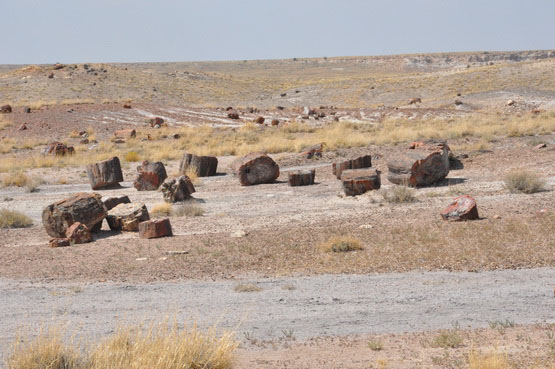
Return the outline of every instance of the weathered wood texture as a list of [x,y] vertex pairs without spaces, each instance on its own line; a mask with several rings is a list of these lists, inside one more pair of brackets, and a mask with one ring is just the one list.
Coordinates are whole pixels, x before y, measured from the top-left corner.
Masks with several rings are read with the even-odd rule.
[[265,154],[261,153],[252,153],[243,157],[237,158],[232,162],[231,167],[233,172],[239,179],[241,185],[245,186],[266,183],[273,183],[279,176],[279,167],[275,161]]
[[79,193],[75,195],[45,207],[42,214],[42,221],[46,231],[51,236],[57,238],[66,238],[66,229],[76,222],[82,223],[91,229],[105,218],[108,211],[101,200],[101,195],[94,193]]
[[138,231],[139,223],[150,219],[148,211],[144,204],[132,203],[127,204],[120,204],[109,211],[106,220],[111,230],[119,230],[133,232]]
[[157,190],[167,177],[167,175],[164,164],[161,162],[157,162],[151,163],[145,160],[141,165],[137,167],[138,175],[136,179],[133,184],[135,188],[139,191],[150,191]]
[[345,170],[353,169],[370,168],[372,165],[371,159],[371,155],[366,155],[361,157],[341,162],[337,162],[332,164],[332,171],[335,176],[336,174],[336,179],[341,179],[342,172]]
[[353,196],[360,195],[371,190],[378,190],[381,186],[381,173],[379,170],[372,168],[366,169],[343,170],[341,179],[344,192],[348,196]]
[[191,194],[195,192],[195,189],[193,184],[189,177],[184,175],[176,179],[168,180],[163,183],[161,187],[161,192],[162,190],[164,200],[167,202],[172,203],[184,201],[191,198]]
[[301,171],[290,173],[288,175],[288,184],[291,186],[303,186],[312,185],[314,184],[315,176],[315,170],[304,170],[306,171]]
[[139,224],[139,237],[147,239],[163,237],[172,236],[172,230],[170,222],[168,218],[146,221]]
[[87,165],[87,172],[90,183],[93,190],[97,190],[106,187],[116,186],[123,181],[123,177],[121,169],[120,161],[118,157],[113,157],[113,158],[94,164]]
[[445,178],[449,172],[449,161],[447,149],[445,146],[443,149],[434,150],[420,149],[408,150],[389,161],[387,165],[389,170],[388,176],[388,180],[395,184],[402,184],[414,187],[419,187],[431,185]]
[[200,177],[214,176],[217,172],[218,160],[216,157],[208,156],[198,156],[193,154],[185,153],[182,158],[180,162],[179,169],[180,173],[185,174],[189,171],[194,171]]

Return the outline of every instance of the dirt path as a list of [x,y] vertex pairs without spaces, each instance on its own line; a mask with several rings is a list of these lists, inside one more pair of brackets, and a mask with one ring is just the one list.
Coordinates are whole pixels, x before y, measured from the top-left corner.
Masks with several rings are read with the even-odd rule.
[[475,273],[449,273],[445,272],[368,275],[346,275],[254,280],[242,282],[254,283],[263,289],[258,292],[235,292],[238,281],[196,281],[143,284],[99,283],[86,284],[36,283],[7,280],[0,280],[0,345],[4,353],[20,326],[36,328],[40,323],[66,322],[84,336],[101,336],[111,332],[122,321],[136,322],[176,315],[179,320],[187,322],[196,321],[201,328],[215,324],[238,332],[238,338],[253,337],[260,339],[278,338],[287,332],[302,340],[317,336],[382,333],[410,332],[449,328],[456,322],[463,328],[487,326],[490,321],[509,319],[518,324],[555,323],[555,268],[543,268]]

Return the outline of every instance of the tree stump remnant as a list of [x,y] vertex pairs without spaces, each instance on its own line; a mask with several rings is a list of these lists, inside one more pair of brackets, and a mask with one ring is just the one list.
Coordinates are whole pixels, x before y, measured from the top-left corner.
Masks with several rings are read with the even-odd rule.
[[245,186],[266,183],[273,183],[279,176],[279,167],[275,162],[275,161],[265,154],[261,153],[252,153],[242,157],[238,158],[233,161],[231,165],[234,174],[239,178],[241,185]]
[[306,170],[304,171],[299,171],[291,173],[288,174],[288,182],[289,186],[303,186],[312,185],[314,184],[315,176],[315,170]]
[[371,155],[366,155],[357,158],[341,162],[337,162],[332,164],[332,171],[335,176],[336,174],[336,179],[341,179],[342,172],[345,170],[353,169],[370,168],[372,165],[371,159]]
[[182,158],[180,162],[179,169],[180,173],[185,174],[190,170],[193,170],[200,177],[214,176],[217,172],[218,160],[216,157],[208,156],[198,156],[193,154],[185,153]]
[[118,157],[113,157],[113,158],[94,164],[87,165],[87,174],[93,190],[119,185],[119,182],[123,182],[123,177],[120,162]]
[[342,173],[341,179],[344,192],[348,196],[355,196],[360,195],[371,190],[378,190],[381,186],[381,173],[379,170],[372,168],[362,169],[344,170]]

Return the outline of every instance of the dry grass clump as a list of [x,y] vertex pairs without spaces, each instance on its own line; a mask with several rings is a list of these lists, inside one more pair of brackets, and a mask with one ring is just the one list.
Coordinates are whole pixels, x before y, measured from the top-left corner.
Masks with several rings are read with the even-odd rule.
[[140,157],[138,153],[134,151],[128,151],[124,156],[125,161],[130,162],[136,162],[140,160]]
[[173,209],[172,215],[180,217],[184,216],[189,217],[201,216],[204,215],[205,211],[204,210],[201,206],[194,204],[185,203],[185,204],[178,206]]
[[16,171],[18,172],[13,172],[4,177],[3,181],[2,182],[5,187],[15,186],[18,187],[23,187],[27,185],[30,181],[30,179],[26,174],[21,171]]
[[496,352],[484,354],[473,351],[468,354],[468,369],[512,369],[513,367],[509,362],[506,355]]
[[364,249],[360,243],[360,241],[354,238],[350,237],[332,237],[327,241],[319,246],[322,251],[329,252],[344,252],[355,251]]
[[202,332],[195,327],[191,329],[180,329],[176,324],[161,323],[153,324],[145,330],[142,326],[121,328],[114,334],[98,344],[92,344],[83,351],[63,342],[61,330],[51,330],[40,333],[38,337],[27,341],[18,338],[10,355],[6,361],[6,368],[11,369],[182,369],[228,369],[232,367],[233,354],[238,345],[232,333],[228,332],[218,335],[215,328]]
[[31,226],[33,223],[32,219],[22,213],[16,211],[5,209],[0,209],[0,228],[23,228]]
[[388,190],[384,189],[380,192],[386,201],[392,203],[408,203],[416,201],[415,191],[407,186],[403,185],[397,185],[392,187],[392,188]]
[[41,330],[36,338],[29,340],[25,340],[18,336],[13,346],[11,354],[6,361],[6,369],[75,369],[84,368],[75,349],[63,342],[62,333],[59,329]]
[[172,205],[168,203],[159,203],[155,205],[154,205],[151,211],[150,212],[151,215],[157,217],[165,216],[169,216],[172,212]]
[[453,328],[442,332],[433,339],[431,343],[432,347],[449,348],[456,348],[462,346],[463,342],[463,339],[456,328]]
[[234,286],[234,291],[237,292],[258,292],[262,291],[262,288],[257,285],[253,283],[241,283]]
[[544,190],[545,185],[545,181],[536,174],[526,170],[516,170],[511,172],[510,172],[505,176],[504,181],[506,187],[510,192],[515,193],[523,193],[530,194],[538,192]]

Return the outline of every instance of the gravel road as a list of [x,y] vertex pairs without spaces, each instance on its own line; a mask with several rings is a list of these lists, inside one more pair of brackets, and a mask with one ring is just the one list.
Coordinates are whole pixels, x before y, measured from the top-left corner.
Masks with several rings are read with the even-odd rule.
[[[510,270],[477,273],[417,272],[398,274],[364,275],[328,275],[309,277],[227,281],[184,281],[147,284],[101,283],[81,284],[35,283],[0,279],[0,362],[19,328],[34,328],[43,323],[68,323],[86,337],[106,335],[122,322],[136,322],[176,315],[179,320],[186,322],[196,321],[201,328],[217,323],[221,327],[230,328],[240,333],[247,332],[258,339],[280,338],[284,331],[293,333],[298,340],[317,336],[374,333],[394,333],[449,328],[456,322],[463,328],[487,326],[489,321],[508,319],[518,324],[555,322],[555,267],[542,269]],[[259,292],[235,292],[234,287],[240,283],[255,283],[263,289]]]

